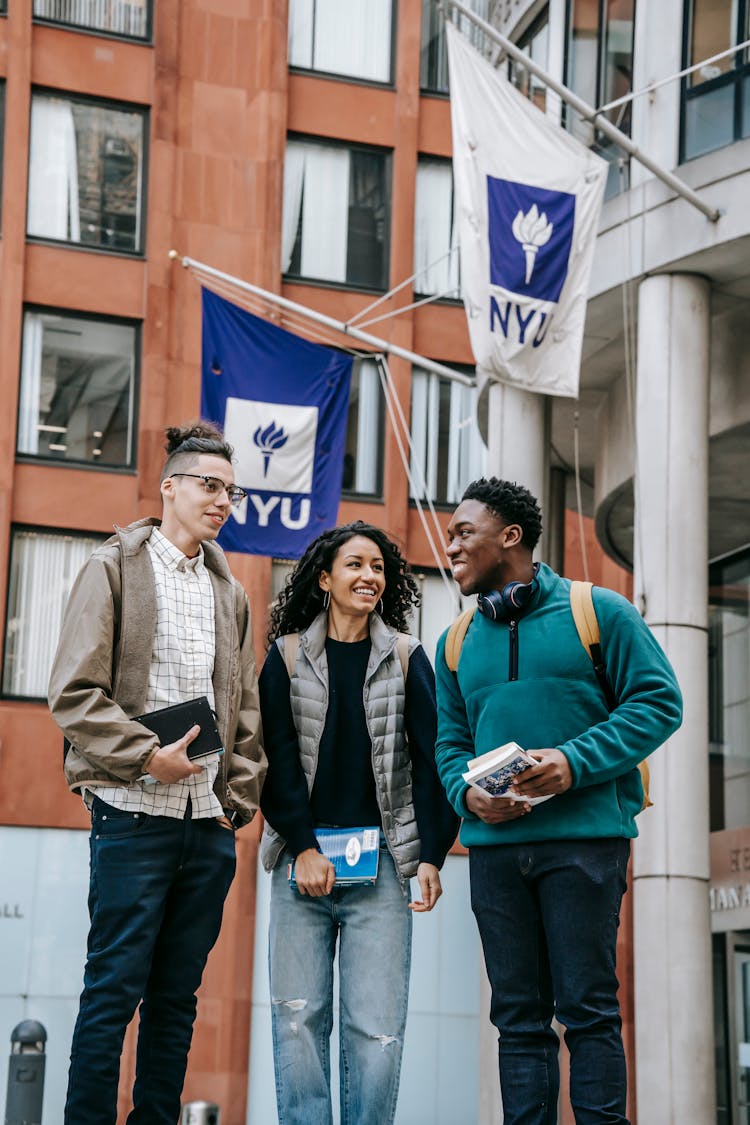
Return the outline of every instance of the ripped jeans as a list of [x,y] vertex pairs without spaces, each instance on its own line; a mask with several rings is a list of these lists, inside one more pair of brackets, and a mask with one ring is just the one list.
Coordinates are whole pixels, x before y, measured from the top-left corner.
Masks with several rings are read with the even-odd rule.
[[412,914],[408,907],[408,891],[401,888],[390,853],[381,846],[378,881],[371,887],[334,888],[330,895],[316,898],[302,895],[287,884],[288,853],[284,854],[272,875],[269,958],[277,1105],[280,1125],[331,1125],[330,1040],[333,1023],[333,962],[338,938],[339,950],[340,1099],[342,1125],[390,1125],[395,1117],[409,989]]

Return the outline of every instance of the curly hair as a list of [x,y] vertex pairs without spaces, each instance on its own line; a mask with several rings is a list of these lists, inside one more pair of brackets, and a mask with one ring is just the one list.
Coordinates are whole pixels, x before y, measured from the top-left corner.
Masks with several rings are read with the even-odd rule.
[[516,483],[493,477],[487,479],[482,478],[471,483],[463,493],[462,500],[474,499],[481,502],[507,525],[518,524],[522,530],[522,545],[532,551],[537,544],[542,530],[542,516],[537,500],[527,489]]
[[200,455],[207,454],[221,457],[232,465],[235,450],[225,439],[220,428],[212,422],[197,420],[178,426],[172,426],[165,431],[167,439],[165,447],[167,456],[161,476],[162,481],[178,470],[182,471],[191,467]]
[[355,536],[363,536],[371,540],[383,555],[385,587],[382,597],[382,620],[389,626],[401,632],[407,631],[411,607],[420,605],[420,593],[407,563],[397,547],[381,529],[360,520],[325,532],[311,543],[289,576],[283,589],[271,608],[268,640],[271,645],[277,637],[291,633],[304,631],[323,609],[323,592],[318,581],[322,571],[330,572],[337,553],[345,543]]

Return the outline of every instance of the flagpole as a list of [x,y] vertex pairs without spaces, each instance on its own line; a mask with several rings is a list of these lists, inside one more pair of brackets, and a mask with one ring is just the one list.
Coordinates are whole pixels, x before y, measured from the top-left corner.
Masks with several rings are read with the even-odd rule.
[[[250,293],[282,308],[296,313],[314,322],[322,324],[337,331],[347,337],[351,337],[369,345],[379,351],[397,356],[442,377],[470,387],[476,387],[476,379],[447,367],[418,354],[350,326],[315,310],[216,269],[189,257],[181,257],[181,263],[184,268],[192,268],[198,272],[228,283],[243,291]],[[180,258],[179,252],[170,249],[169,258],[175,260]]]
[[696,192],[680,179],[656,163],[639,149],[635,143],[605,117],[601,116],[602,111],[592,107],[571,90],[559,82],[535,62],[519,47],[459,0],[442,0],[446,8],[458,11],[483,32],[497,45],[553,91],[585,119],[594,123],[596,128],[649,170],[657,178],[705,215],[710,221],[715,222],[720,218],[722,212],[706,203]]

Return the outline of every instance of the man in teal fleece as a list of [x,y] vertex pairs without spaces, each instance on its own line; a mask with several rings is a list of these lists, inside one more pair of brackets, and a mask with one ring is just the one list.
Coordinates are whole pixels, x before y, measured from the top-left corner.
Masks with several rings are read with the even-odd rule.
[[[631,839],[637,835],[635,818],[644,800],[638,765],[681,725],[681,697],[674,673],[663,651],[633,606],[622,595],[597,587],[593,595],[607,677],[617,704],[611,711],[575,628],[570,605],[570,582],[531,558],[541,531],[541,514],[534,496],[517,484],[492,478],[471,483],[449,523],[447,554],[462,595],[477,594],[478,608],[464,638],[455,674],[445,660],[446,631],[439,641],[436,660],[439,721],[436,760],[448,797],[463,820],[460,839],[469,850],[472,907],[479,928],[492,992],[491,1019],[499,1032],[500,1077],[505,1125],[556,1125],[559,1086],[558,1041],[551,1024],[554,1015],[564,1025],[571,1066],[570,1095],[577,1125],[626,1123],[626,1075],[617,992],[616,939]],[[511,740],[528,750],[538,763],[516,777],[514,797],[490,797],[463,782],[467,761]]]

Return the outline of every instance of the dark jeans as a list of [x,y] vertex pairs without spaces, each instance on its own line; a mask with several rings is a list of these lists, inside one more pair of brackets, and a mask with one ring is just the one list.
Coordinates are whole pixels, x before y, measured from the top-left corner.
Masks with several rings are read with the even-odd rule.
[[505,1125],[556,1125],[559,1086],[558,1043],[551,1022],[554,1015],[563,1024],[570,1055],[570,1095],[577,1125],[626,1125],[626,1074],[617,994],[616,939],[630,845],[627,839],[614,838],[470,847],[471,898],[481,937],[492,992],[491,1019],[499,1032],[499,1063]]
[[83,991],[72,1043],[65,1125],[115,1125],[120,1058],[125,1030],[140,1000],[141,1007],[131,1125],[174,1125],[180,1115],[180,1100],[196,1008],[196,994],[208,954],[219,933],[224,901],[235,871],[234,834],[213,819],[183,820],[117,810],[97,798],[92,811],[89,909],[91,920]]

